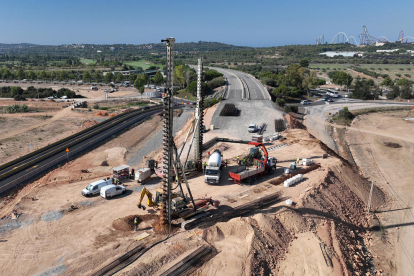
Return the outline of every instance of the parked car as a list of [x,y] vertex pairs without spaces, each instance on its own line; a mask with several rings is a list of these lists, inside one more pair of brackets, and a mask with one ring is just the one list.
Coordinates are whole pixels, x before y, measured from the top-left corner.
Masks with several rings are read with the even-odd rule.
[[90,196],[95,195],[100,193],[101,188],[102,188],[108,185],[112,185],[112,179],[103,179],[93,182],[86,187],[86,188],[82,190],[82,195],[87,197]]
[[248,132],[253,133],[257,131],[257,126],[254,124],[250,124],[248,128]]
[[302,105],[306,105],[312,103],[308,100],[302,100],[301,103]]
[[101,187],[100,195],[104,198],[109,199],[115,196],[126,193],[126,188],[123,186],[119,185],[115,185],[111,184],[113,185],[108,185],[102,188]]
[[325,97],[321,100],[324,101],[328,101],[329,98],[327,97]]
[[142,110],[148,110],[150,108],[148,107],[143,107]]
[[333,102],[335,101],[331,98],[330,98],[326,101],[329,102]]

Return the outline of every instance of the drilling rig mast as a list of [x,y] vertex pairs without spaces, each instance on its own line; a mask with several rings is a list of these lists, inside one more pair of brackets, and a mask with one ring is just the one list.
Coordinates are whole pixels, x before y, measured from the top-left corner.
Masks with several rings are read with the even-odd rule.
[[202,158],[203,133],[201,131],[203,124],[204,111],[203,113],[204,105],[204,93],[202,85],[203,79],[203,58],[199,58],[198,61],[197,84],[197,103],[195,113],[195,140],[194,159],[201,162]]
[[163,98],[164,113],[163,120],[163,127],[164,131],[163,136],[163,172],[162,187],[163,191],[162,200],[163,203],[160,212],[160,224],[165,225],[171,222],[171,181],[173,153],[173,77],[173,68],[174,70],[173,61],[174,48],[175,38],[168,38],[160,42],[166,42],[167,49],[166,66],[167,75]]

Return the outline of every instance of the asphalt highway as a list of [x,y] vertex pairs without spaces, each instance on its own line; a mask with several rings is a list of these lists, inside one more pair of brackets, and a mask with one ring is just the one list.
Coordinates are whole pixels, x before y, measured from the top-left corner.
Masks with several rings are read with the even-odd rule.
[[236,70],[217,68],[212,68],[225,75],[228,79],[228,92],[225,98],[228,100],[270,100],[270,96],[264,86],[255,78],[251,75]]
[[[162,106],[142,112],[134,112],[124,113],[116,117],[112,120],[107,120],[93,128],[87,129],[90,130],[75,136],[66,141],[62,141],[53,147],[42,150],[32,156],[23,157],[18,159],[14,162],[10,162],[0,167],[0,193],[19,185],[61,163],[74,156],[84,152],[88,149],[97,146],[103,140],[117,134],[124,129],[129,127],[146,118],[162,111]],[[70,152],[65,152],[67,147]]]

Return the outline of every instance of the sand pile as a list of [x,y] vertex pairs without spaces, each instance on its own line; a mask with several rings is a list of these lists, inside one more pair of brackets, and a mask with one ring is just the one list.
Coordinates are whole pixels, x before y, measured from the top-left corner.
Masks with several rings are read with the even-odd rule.
[[[257,214],[253,216],[245,218],[236,218],[224,223],[219,223],[204,231],[203,238],[220,252],[217,256],[208,262],[203,269],[203,273],[207,275],[219,274],[238,275],[250,274],[255,275],[266,275],[271,271],[275,271],[278,260],[285,254],[285,250],[288,246],[294,236],[289,230],[294,228],[291,223],[299,217],[293,217],[289,220],[286,220],[287,227],[274,215]],[[305,225],[302,219],[299,218],[297,225],[301,231]]]

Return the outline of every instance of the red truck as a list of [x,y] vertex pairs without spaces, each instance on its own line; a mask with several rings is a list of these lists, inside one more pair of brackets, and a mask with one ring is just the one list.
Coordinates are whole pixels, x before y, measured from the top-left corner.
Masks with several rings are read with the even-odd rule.
[[256,142],[239,140],[235,140],[223,138],[217,138],[217,142],[239,143],[253,145],[257,147],[261,147],[264,156],[263,160],[257,159],[253,159],[253,166],[240,166],[235,169],[229,171],[229,177],[233,179],[234,182],[240,183],[241,181],[245,181],[250,182],[254,180],[259,176],[265,174],[272,173],[276,170],[276,166],[277,160],[275,157],[269,157],[267,151],[265,147],[262,143]]

